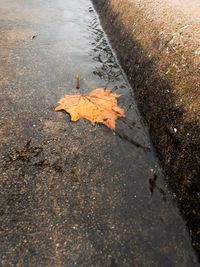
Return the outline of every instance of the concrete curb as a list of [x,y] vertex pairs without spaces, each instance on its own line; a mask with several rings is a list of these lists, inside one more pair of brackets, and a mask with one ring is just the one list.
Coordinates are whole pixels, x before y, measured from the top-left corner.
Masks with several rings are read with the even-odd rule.
[[102,22],[104,28],[107,33],[120,62],[123,67],[134,90],[140,111],[149,126],[152,138],[162,164],[166,173],[167,181],[177,198],[180,209],[187,222],[193,245],[200,256],[200,183],[198,178],[200,173],[200,104],[200,84],[199,80],[200,52],[199,42],[200,38],[200,21],[198,17],[200,6],[197,1],[193,0],[190,7],[182,5],[185,1],[180,5],[171,0],[166,3],[156,0],[93,0],[94,4]]

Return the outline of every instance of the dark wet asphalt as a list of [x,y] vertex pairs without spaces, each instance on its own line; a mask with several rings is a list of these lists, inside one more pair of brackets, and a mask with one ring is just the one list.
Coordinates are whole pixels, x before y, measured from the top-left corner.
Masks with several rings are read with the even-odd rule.
[[[185,228],[185,224],[165,186],[159,166],[149,140],[147,131],[141,121],[131,90],[122,73],[109,47],[92,6],[89,0],[38,0],[34,1],[16,0],[0,0],[0,51],[1,123],[0,135],[1,139],[0,218],[0,267],[62,266],[71,267],[77,266],[120,267],[130,266],[147,267],[155,266],[162,267],[192,267],[198,265]],[[80,72],[82,91],[86,92],[98,87],[106,86],[123,94],[119,102],[127,111],[126,120],[119,120],[116,134],[101,125],[94,127],[88,122],[83,120],[73,124],[66,114],[54,112],[57,100],[66,93],[75,93],[75,74]]]

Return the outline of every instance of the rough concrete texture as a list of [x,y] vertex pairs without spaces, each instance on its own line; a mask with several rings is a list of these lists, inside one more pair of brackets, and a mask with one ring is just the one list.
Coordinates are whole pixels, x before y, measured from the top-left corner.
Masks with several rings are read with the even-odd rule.
[[[1,20],[0,63],[1,122],[0,195],[0,267],[61,267],[89,266],[99,267],[160,266],[193,267],[198,265],[184,222],[168,191],[146,129],[140,118],[132,92],[106,40],[95,13],[89,0],[39,0],[35,1],[19,0],[1,0],[0,16]],[[126,109],[126,118],[118,121],[116,134],[105,127],[98,125],[94,127],[87,121],[81,120],[76,123],[70,122],[69,116],[61,112],[56,113],[54,109],[59,98],[66,94],[76,94],[74,77],[78,71],[81,77],[81,92],[86,92],[101,86],[109,86],[112,90],[122,94],[118,104]]]
[[152,138],[166,172],[168,182],[175,193],[182,213],[186,219],[194,247],[200,253],[200,159],[200,78],[200,15],[200,1],[183,1],[137,0],[93,0],[94,3],[113,46],[134,90],[140,109],[150,129]]

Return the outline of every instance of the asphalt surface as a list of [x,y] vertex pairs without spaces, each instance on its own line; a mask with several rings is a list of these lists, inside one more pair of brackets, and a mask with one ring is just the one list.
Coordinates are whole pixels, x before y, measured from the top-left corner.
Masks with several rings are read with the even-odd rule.
[[[123,74],[110,48],[89,0],[65,0],[46,1],[0,0],[0,51],[1,123],[0,136],[1,140],[0,217],[0,266],[42,266],[68,267],[81,266],[143,266],[182,267],[199,266],[190,243],[185,224],[178,211],[171,195],[167,190],[163,176],[148,136],[148,132],[139,115],[132,91]],[[107,87],[122,94],[118,104],[127,110],[126,118],[118,122],[116,133],[100,125],[94,127],[83,119],[76,123],[70,122],[69,116],[64,113],[56,113],[54,109],[59,98],[68,93],[72,94],[77,93],[75,78],[76,72],[81,74],[81,92],[86,92],[99,87]]]

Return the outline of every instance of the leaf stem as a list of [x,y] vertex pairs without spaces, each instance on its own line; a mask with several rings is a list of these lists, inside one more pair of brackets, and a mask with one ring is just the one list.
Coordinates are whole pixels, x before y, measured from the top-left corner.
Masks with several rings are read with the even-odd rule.
[[80,89],[80,77],[79,72],[76,76],[76,89]]

